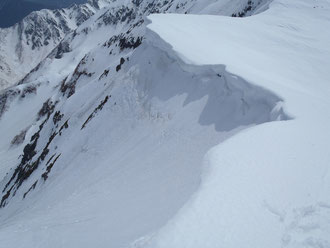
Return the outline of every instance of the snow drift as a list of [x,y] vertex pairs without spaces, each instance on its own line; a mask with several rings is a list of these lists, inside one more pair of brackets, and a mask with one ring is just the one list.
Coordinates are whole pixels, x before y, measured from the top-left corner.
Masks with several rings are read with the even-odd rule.
[[274,1],[269,10],[259,15],[244,19],[231,19],[223,17],[173,15],[169,16],[151,15],[152,24],[148,26],[167,41],[181,57],[193,64],[226,64],[229,71],[245,78],[259,86],[265,87],[283,98],[287,109],[294,115],[295,119],[287,122],[273,122],[257,126],[240,133],[210,150],[204,160],[205,167],[201,186],[191,199],[168,224],[159,231],[139,239],[131,246],[136,247],[300,247],[328,247],[330,234],[329,192],[330,188],[329,159],[329,147],[330,133],[328,128],[329,118],[328,110],[330,51],[327,45],[330,41],[330,33],[321,29],[330,27],[330,21],[326,16],[330,6],[326,1],[315,2],[303,1]]
[[0,143],[1,161],[0,173],[1,181],[0,237],[5,247],[221,247],[320,247],[328,245],[329,193],[328,153],[329,141],[328,122],[329,36],[328,32],[319,32],[318,27],[328,27],[329,3],[321,2],[275,0],[266,12],[246,18],[193,15],[152,15],[148,24],[143,17],[152,13],[176,12],[181,13],[207,13],[212,10],[231,16],[242,16],[258,13],[268,8],[269,1],[209,1],[134,1],[125,6],[116,0],[73,31],[48,56],[16,86],[2,92],[0,104],[0,130],[2,130]]
[[[253,86],[241,78],[227,72],[223,66],[195,66],[186,64],[162,41],[154,33],[150,33],[145,44],[138,48],[132,56],[125,58],[118,73],[112,68],[110,75],[85,83],[77,84],[73,95],[62,106],[56,105],[52,111],[47,113],[26,133],[29,147],[35,142],[36,133],[39,137],[36,143],[35,154],[30,161],[25,161],[23,155],[20,166],[14,171],[8,174],[2,182],[4,190],[2,201],[5,226],[2,233],[4,242],[12,245],[15,240],[16,233],[10,231],[22,225],[19,220],[24,219],[23,230],[19,235],[29,243],[32,233],[38,237],[37,246],[47,242],[47,246],[55,248],[58,244],[54,241],[60,239],[63,246],[74,246],[87,247],[99,240],[98,247],[116,246],[120,247],[164,224],[189,198],[199,185],[203,156],[213,146],[246,127],[269,121],[287,119],[282,109],[277,106],[282,102],[280,98],[261,88]],[[52,103],[61,102],[62,92],[55,88],[50,99]],[[70,233],[78,231],[90,233],[85,238],[80,237],[78,242]],[[54,233],[53,237],[45,235],[48,231],[39,232],[41,227]],[[124,230],[129,222],[130,229],[120,234],[115,230]],[[9,112],[2,118],[11,121]],[[52,109],[50,101],[46,101],[48,109]]]

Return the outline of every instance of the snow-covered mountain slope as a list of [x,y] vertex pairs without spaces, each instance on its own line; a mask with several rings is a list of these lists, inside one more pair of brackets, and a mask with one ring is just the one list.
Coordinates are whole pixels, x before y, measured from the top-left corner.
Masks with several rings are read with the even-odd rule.
[[[144,19],[147,14],[170,11],[171,8],[179,12],[186,12],[186,4],[179,5],[165,1],[153,2],[146,1],[130,3],[128,0],[124,6],[122,1],[113,1],[109,8],[104,8],[98,12],[73,32],[66,36],[52,52],[33,70],[20,82],[20,86],[9,89],[2,94],[1,101],[1,113],[2,119],[8,123],[8,115],[16,111],[11,110],[12,106],[18,98],[24,98],[28,94],[36,94],[39,88],[49,88],[49,93],[38,94],[33,98],[37,101],[43,101],[35,107],[41,108],[41,118],[46,110],[53,110],[54,106],[59,103],[64,103],[81,88],[92,81],[106,78],[109,73],[111,66],[114,72],[118,72],[125,61],[132,53],[132,51],[142,43],[145,32]],[[8,190],[11,192],[7,192],[8,184],[3,191],[2,207],[8,201],[8,197],[16,194],[14,190]],[[65,98],[58,100],[51,100],[53,93],[53,86]],[[31,121],[23,122],[27,126],[35,124],[40,118],[32,117]],[[4,140],[4,144],[10,148],[10,139]],[[22,131],[22,129],[15,130],[16,134]],[[34,110],[35,115],[38,115],[38,111]],[[202,11],[207,6],[203,5]],[[222,4],[228,4],[225,0]],[[24,160],[22,166],[26,165]]]
[[[269,1],[265,0],[256,2],[245,0],[237,0],[233,1],[225,0],[220,1],[212,0],[206,1],[202,3],[196,0],[186,1],[179,0],[171,1],[163,0],[155,1],[151,0],[139,1],[111,1],[108,7],[102,9],[92,18],[75,30],[67,35],[51,53],[19,82],[21,84],[28,82],[38,82],[51,81],[58,82],[66,77],[73,72],[76,67],[89,51],[97,50],[94,57],[101,61],[102,59],[109,60],[109,64],[128,54],[134,49],[142,43],[145,31],[144,17],[152,13],[166,13],[170,12],[183,13],[205,13],[212,6],[213,13],[219,13],[229,15],[236,15],[236,13],[242,13],[249,15],[260,11],[268,7]],[[108,4],[100,1],[92,3],[102,8]],[[103,73],[107,66],[103,68],[100,68],[99,73]]]
[[[226,73],[222,67],[216,68],[187,66],[170,52],[146,43],[142,46],[122,65],[122,69],[116,72],[115,65],[111,66],[109,74],[100,80],[96,78],[77,90],[65,103],[60,99],[64,98],[58,88],[53,91],[52,102],[59,102],[48,119],[48,114],[26,133],[27,145],[16,176],[11,173],[3,180],[2,188],[15,195],[1,211],[4,224],[0,233],[2,241],[10,247],[17,246],[14,229],[19,232],[20,240],[38,247],[44,246],[51,247],[87,247],[94,245],[98,247],[124,247],[134,240],[162,226],[184,203],[197,188],[199,184],[203,155],[212,147],[247,126],[286,117],[279,111],[273,110],[280,99],[265,90],[252,87],[242,79]],[[37,154],[29,162],[24,164],[23,159],[28,158],[35,142]],[[38,93],[47,94],[40,87]],[[10,118],[7,111],[3,118]],[[25,123],[20,126],[24,131]],[[251,105],[250,110],[245,107]]]
[[242,77],[255,85],[269,90],[284,100],[286,108],[294,118],[292,121],[268,123],[251,128],[215,147],[207,154],[205,161],[205,171],[201,187],[190,201],[160,232],[140,240],[138,247],[266,247],[330,247],[330,158],[329,154],[330,140],[330,99],[330,21],[328,17],[330,12],[330,1],[294,1],[278,0],[273,2],[269,10],[259,15],[244,19],[208,16],[154,15],[149,18],[153,22],[148,27],[173,47],[174,51],[189,64],[201,65],[220,64],[225,65],[228,71]]
[[[316,27],[327,26],[328,4],[315,0],[316,9],[307,2],[278,0],[269,6],[270,1],[215,1],[158,1],[146,0],[122,1],[118,0],[101,9],[62,40],[56,48],[16,86],[2,92],[0,99],[0,179],[0,240],[5,247],[216,247],[265,247],[261,245],[273,241],[270,247],[285,245],[293,247],[306,238],[306,245],[326,245],[328,212],[328,199],[319,194],[319,201],[315,201],[317,192],[327,194],[328,174],[324,171],[329,160],[325,153],[328,142],[326,130],[327,118],[327,60],[329,53],[327,46],[329,39],[326,32],[318,32]],[[296,217],[294,209],[308,216],[307,201],[312,209],[311,220],[316,222],[316,229],[311,228],[312,232],[298,233],[305,218]],[[204,13],[240,16],[262,13],[248,18],[190,15],[154,15],[146,21],[145,17],[151,13]],[[305,135],[308,124],[314,124],[317,131]],[[318,165],[309,162],[318,155]],[[319,174],[323,173],[323,181],[318,184]],[[282,213],[283,208],[288,208],[288,215]],[[308,173],[313,181],[305,180]],[[203,161],[211,167],[204,168]],[[325,139],[318,138],[323,132]]]
[[66,35],[76,29],[82,23],[88,19],[98,10],[106,4],[105,0],[99,1],[90,1],[89,3],[81,5],[74,5],[68,8],[56,10],[44,10],[33,12],[20,22],[9,28],[0,29],[0,90],[13,85],[20,80],[46,57],[59,43]]
[[[22,21],[10,28],[4,29],[0,29],[0,90],[13,85],[23,78],[45,58],[59,43],[66,35],[74,30],[97,11],[105,6],[110,5],[107,11],[97,25],[115,25],[119,23],[131,23],[132,20],[140,19],[142,22],[142,17],[152,13],[168,12],[183,13],[207,13],[238,16],[250,15],[264,9],[268,4],[269,0],[256,1],[240,0],[228,1],[230,0],[223,0],[219,1],[215,0],[202,1],[192,0],[188,1],[178,0],[146,0],[142,1],[138,0],[134,1],[128,0],[121,1],[99,0],[90,0],[87,4],[79,5],[74,5],[70,8],[58,10],[43,10],[32,13]],[[90,27],[86,24],[85,31]],[[131,24],[130,28],[134,29]]]

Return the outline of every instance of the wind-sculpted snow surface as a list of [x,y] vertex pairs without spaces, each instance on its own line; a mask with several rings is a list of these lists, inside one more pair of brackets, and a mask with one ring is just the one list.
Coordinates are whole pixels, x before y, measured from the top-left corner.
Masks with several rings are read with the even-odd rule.
[[[110,66],[108,75],[101,78],[97,77],[82,87],[76,87],[75,92],[65,101],[61,101],[64,93],[65,100],[68,95],[59,88],[51,90],[53,96],[43,103],[35,118],[39,119],[26,135],[25,148],[18,167],[7,175],[1,184],[4,189],[2,200],[2,223],[1,240],[10,246],[15,244],[15,232],[24,218],[24,223],[20,233],[20,239],[39,247],[46,242],[48,247],[57,247],[57,240],[61,239],[63,246],[87,247],[97,242],[97,247],[121,247],[137,238],[162,226],[184,203],[197,188],[199,184],[202,160],[208,149],[246,127],[269,121],[288,118],[276,105],[282,101],[278,97],[258,87],[253,87],[244,80],[227,72],[223,66],[196,66],[186,65],[164,44],[156,37],[150,36],[149,41],[137,49],[133,55],[126,57],[120,70],[116,72],[116,65]],[[78,71],[90,68],[86,61],[80,64]],[[11,119],[9,110],[4,116],[7,120]],[[29,240],[32,236],[37,237],[38,241]],[[80,239],[71,236],[74,232]],[[26,207],[33,205],[33,210]],[[90,235],[79,235],[86,232]],[[17,211],[23,211],[21,216]]]
[[329,1],[290,1],[280,0],[273,3],[268,11],[259,15],[244,19],[232,19],[223,17],[199,16],[182,16],[178,15],[162,16],[152,15],[149,28],[159,34],[184,60],[194,64],[225,64],[230,72],[241,76],[254,84],[270,90],[283,98],[287,109],[295,117],[292,121],[267,123],[246,130],[210,150],[205,159],[205,165],[201,187],[191,199],[165,227],[158,231],[137,240],[131,247],[187,247],[192,248],[199,247],[330,247],[330,177],[329,170],[330,158],[329,154],[330,140],[329,124],[330,62],[330,46],[329,20],[330,6]]
[[[294,11],[304,12],[307,7],[298,3],[276,2],[265,12],[255,17],[241,18],[189,15],[153,15],[146,32],[146,16],[153,13],[206,13],[242,16],[258,13],[268,8],[269,1],[210,0],[206,1],[110,1],[110,2],[63,39],[18,85],[2,92],[0,103],[0,161],[0,241],[6,247],[181,247],[259,247],[298,246],[304,242],[309,245],[326,245],[327,222],[319,219],[328,217],[328,200],[324,197],[316,202],[305,197],[305,191],[313,197],[318,190],[326,195],[328,185],[325,149],[328,139],[322,139],[327,121],[327,109],[326,65],[328,37],[324,31],[319,39],[317,51],[309,32],[316,32],[308,14],[298,15],[310,25],[302,29],[290,15]],[[305,135],[306,126],[316,123],[316,132]],[[316,223],[317,236],[310,235],[310,223]],[[315,173],[309,162],[319,157]],[[317,80],[310,83],[315,76],[315,68],[320,71]],[[307,68],[307,61],[320,66]],[[307,56],[299,54],[300,49],[308,51]],[[306,181],[306,175],[311,175],[312,179]],[[305,69],[297,73],[296,67]],[[327,24],[321,17],[320,24]]]
[[[33,94],[41,87],[47,88],[52,87],[59,88],[54,96],[51,90],[41,98],[47,101],[41,103],[40,110],[36,110],[36,120],[24,125],[35,126],[29,139],[26,135],[27,127],[21,127],[13,137],[11,143],[17,143],[18,137],[24,137],[26,141],[19,159],[19,164],[13,171],[9,173],[3,182],[2,197],[0,203],[0,207],[6,206],[10,199],[15,196],[25,181],[34,176],[37,169],[44,163],[54,165],[51,159],[46,162],[46,158],[51,155],[49,148],[68,126],[69,117],[62,125],[50,121],[53,114],[61,117],[57,122],[61,120],[63,116],[61,109],[57,110],[56,106],[64,104],[67,98],[72,97],[78,89],[95,80],[99,81],[104,75],[108,76],[109,68],[99,68],[98,64],[110,57],[114,64],[117,57],[120,62],[115,68],[118,74],[126,60],[133,50],[141,44],[144,35],[143,18],[145,14],[167,10],[172,6],[165,2],[152,3],[146,2],[136,4],[140,9],[129,8],[119,4],[104,9],[97,14],[73,33],[67,36],[51,54],[20,82],[22,86],[4,93],[2,99],[1,116],[9,109],[10,103],[15,98],[24,98],[26,89],[34,88]],[[222,91],[210,93],[200,88],[199,94],[195,93],[192,99],[206,95],[210,98],[198,122],[203,125],[215,125],[215,129],[220,132],[228,132],[238,127],[251,125],[282,118],[286,119],[280,106],[274,109],[274,113],[270,113],[281,100],[275,97],[266,97],[262,90],[249,90],[249,86],[240,79],[234,76],[226,76],[214,72],[214,77],[221,83]],[[83,123],[82,130],[100,109],[98,106]],[[90,54],[84,54],[84,48],[93,44],[98,44]],[[113,33],[108,41],[104,42],[105,37],[100,34],[110,29]],[[223,105],[218,114],[214,114],[214,106],[218,105],[221,100]],[[178,88],[171,93],[181,94],[186,93],[184,88]],[[72,58],[79,63],[73,71],[72,63]],[[201,81],[215,80],[211,77],[206,75]],[[219,94],[232,96],[225,99],[219,99]],[[35,179],[32,184],[34,189],[39,179]],[[109,100],[107,95],[101,107]],[[24,198],[31,188],[25,189]],[[118,25],[128,23],[118,30]],[[56,158],[58,154],[54,153],[50,158]],[[28,86],[24,86],[29,82],[34,82]],[[169,86],[164,81],[164,88]],[[44,85],[45,80],[50,86]],[[65,75],[72,70],[72,74]],[[79,94],[75,97],[83,98]],[[109,54],[103,53],[105,49]],[[88,36],[89,32],[94,34]],[[227,117],[233,115],[232,119]]]

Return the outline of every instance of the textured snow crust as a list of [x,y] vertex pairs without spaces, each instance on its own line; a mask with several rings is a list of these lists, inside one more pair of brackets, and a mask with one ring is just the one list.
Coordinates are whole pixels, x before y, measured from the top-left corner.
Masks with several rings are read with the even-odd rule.
[[[162,1],[144,1],[124,2],[114,1],[98,11],[73,32],[68,34],[50,54],[16,86],[1,92],[0,105],[0,189],[0,240],[3,247],[154,247],[229,247],[329,247],[330,190],[329,165],[329,80],[330,36],[328,32],[330,5],[327,1],[286,0],[262,1],[245,14],[260,13],[251,17],[243,18],[203,15],[184,15],[184,13],[222,14],[230,16],[244,11],[249,1],[176,1],[171,5]],[[147,15],[161,12],[177,12],[183,15],[168,14]]]

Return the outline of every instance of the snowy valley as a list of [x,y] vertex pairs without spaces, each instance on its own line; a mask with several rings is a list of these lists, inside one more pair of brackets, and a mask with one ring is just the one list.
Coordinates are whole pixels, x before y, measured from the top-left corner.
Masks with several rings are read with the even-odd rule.
[[85,4],[59,10],[34,12],[13,27],[0,30],[0,202],[0,247],[81,247],[147,248],[282,247],[330,247],[330,83],[330,2],[326,0],[119,0],[94,0]]

